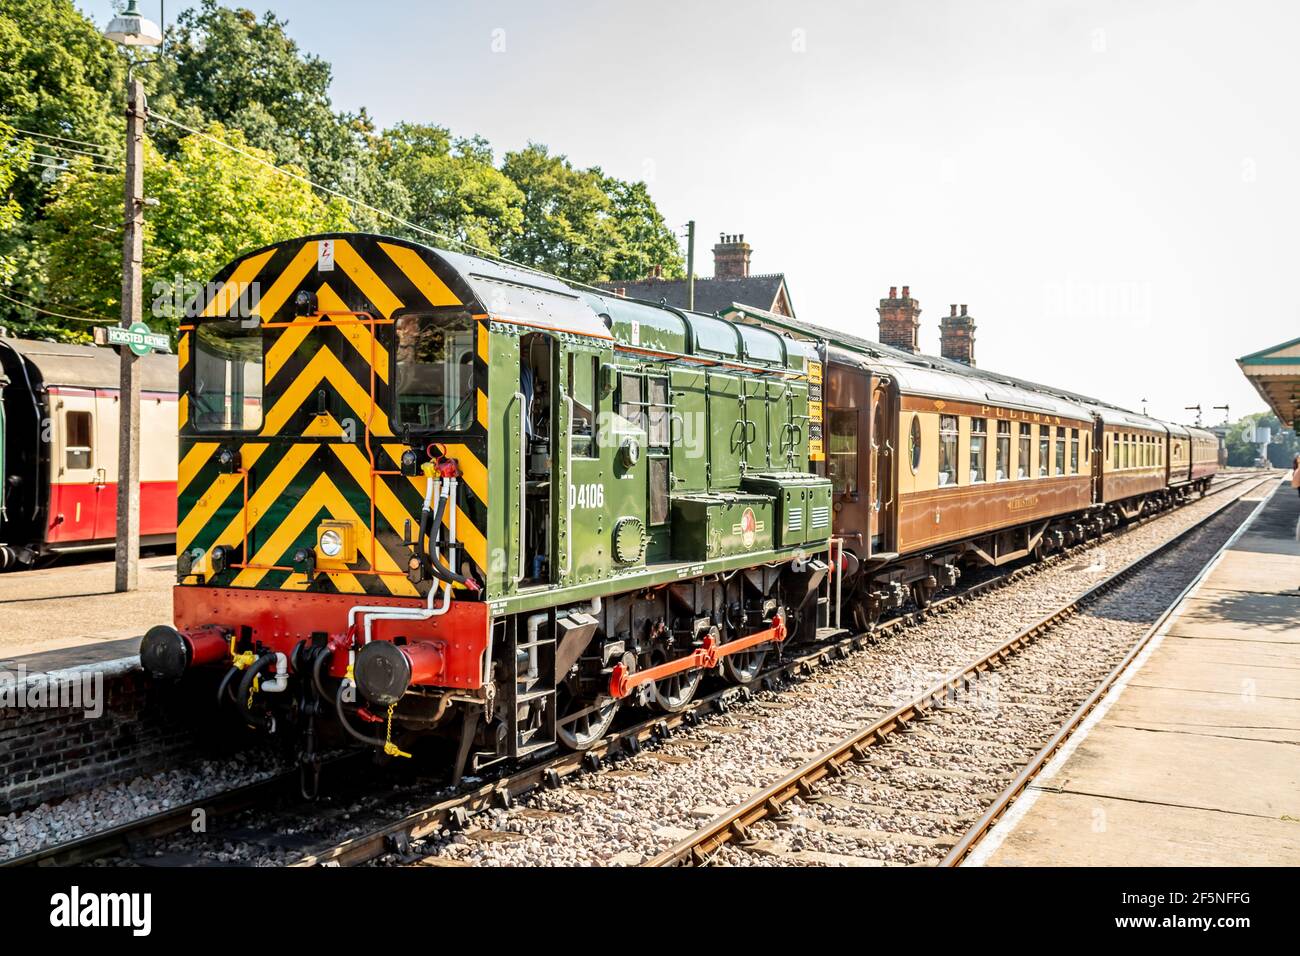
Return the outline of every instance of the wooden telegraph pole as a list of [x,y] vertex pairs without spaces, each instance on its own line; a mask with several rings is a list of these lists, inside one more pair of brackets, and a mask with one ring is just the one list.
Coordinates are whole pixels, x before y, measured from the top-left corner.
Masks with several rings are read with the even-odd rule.
[[[139,447],[140,383],[136,368],[137,355],[127,346],[120,346],[120,414],[115,555],[115,591],[121,592],[137,590],[140,535]],[[143,195],[143,159],[145,100],[142,81],[129,76],[127,87],[127,122],[124,238],[121,327],[129,329],[142,319]]]

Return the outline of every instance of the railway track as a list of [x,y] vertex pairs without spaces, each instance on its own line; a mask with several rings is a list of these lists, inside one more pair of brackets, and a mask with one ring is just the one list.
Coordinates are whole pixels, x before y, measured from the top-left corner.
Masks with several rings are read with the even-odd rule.
[[[707,715],[722,713],[754,696],[752,688],[726,687],[700,697],[683,713],[655,716],[624,727],[585,753],[564,753],[457,793],[450,793],[347,838],[308,849],[289,866],[346,866],[364,864],[387,854],[408,855],[411,843],[432,833],[463,828],[474,815],[488,808],[506,808],[535,790],[560,787],[569,777],[598,768],[612,758],[636,754],[648,742],[667,739],[676,728],[696,726]],[[238,839],[257,843],[260,837],[287,845],[308,843],[306,839],[282,841],[275,817],[282,813],[297,826],[297,818],[312,807],[290,798],[298,783],[295,771],[188,803],[108,830],[0,862],[4,866],[49,866],[82,864],[108,858],[132,859],[151,856],[151,846],[190,829],[197,812],[209,819],[228,819],[278,803],[285,807],[272,814],[272,821],[237,831]],[[840,630],[769,667],[756,684],[769,690],[895,634],[918,622],[947,612],[992,591],[1014,584],[1170,513],[1162,512],[1055,555],[1046,561],[995,574],[958,592],[935,600],[925,611],[908,611],[882,622],[871,633],[851,635]],[[1207,497],[1218,495],[1259,476],[1232,477],[1218,481]],[[368,754],[351,753],[335,759],[348,768]]]
[[[1102,699],[1203,574],[1212,555],[1159,613],[1066,719],[990,802],[972,826],[961,827],[955,840],[944,840],[944,825],[962,819],[961,800],[953,801],[952,812],[875,807],[867,816],[875,826],[866,825],[850,811],[848,824],[836,821],[834,810],[854,807],[854,797],[844,795],[845,783],[860,802],[864,791],[876,800],[894,776],[911,777],[911,783],[929,786],[946,779],[974,783],[977,788],[990,777],[967,769],[980,761],[960,761],[965,767],[936,767],[926,759],[955,752],[964,757],[984,744],[987,757],[1005,764],[1017,747],[998,746],[996,730],[1001,718],[971,720],[962,702],[977,699],[989,676],[1003,671],[1094,605],[1240,504],[1234,497],[1173,538],[1148,551],[1090,589],[877,720],[849,734],[780,779],[727,810],[643,865],[653,867],[725,863],[745,865],[747,854],[768,855],[779,862],[824,865],[887,864],[891,847],[909,847],[943,866],[959,866]],[[791,849],[759,832],[765,824],[768,831],[792,826],[829,835],[829,843],[845,852]],[[874,758],[900,738],[921,734],[929,738],[900,747],[902,761]],[[862,777],[858,768],[874,766],[878,770],[904,770]],[[810,811],[797,818],[789,812],[795,803]],[[847,849],[865,846],[869,852],[857,857]],[[948,716],[947,726],[930,728]]]

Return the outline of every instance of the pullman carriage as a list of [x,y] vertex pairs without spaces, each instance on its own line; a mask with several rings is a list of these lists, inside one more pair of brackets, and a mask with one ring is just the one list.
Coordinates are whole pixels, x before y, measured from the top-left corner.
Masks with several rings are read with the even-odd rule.
[[1097,416],[1097,441],[1101,451],[1098,502],[1110,506],[1112,515],[1117,512],[1127,519],[1135,518],[1148,509],[1147,496],[1163,497],[1166,488],[1170,436],[1166,424],[1138,414],[1107,406],[1095,405],[1094,410]]
[[910,599],[924,607],[937,590],[955,583],[964,564],[997,565],[1079,541],[1090,530],[1077,516],[1092,507],[1092,423],[1090,411],[1080,404],[995,379],[954,372],[939,366],[899,360],[882,351],[870,357],[832,346],[828,350],[826,405],[826,472],[833,482],[837,534],[843,537],[845,551],[864,569],[855,603],[863,626]]

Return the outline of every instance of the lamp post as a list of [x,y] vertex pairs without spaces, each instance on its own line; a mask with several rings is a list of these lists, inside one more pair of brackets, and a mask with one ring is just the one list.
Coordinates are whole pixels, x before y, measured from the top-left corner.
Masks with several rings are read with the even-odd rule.
[[[135,370],[136,354],[129,348],[120,345],[119,438],[115,557],[115,589],[118,593],[137,589],[140,537],[139,440],[140,428],[140,382]],[[133,76],[134,62],[127,73],[127,121],[121,326],[128,329],[142,321],[143,195],[143,151],[146,105],[142,82]],[[103,34],[107,39],[127,47],[156,47],[162,43],[162,33],[158,25],[140,15],[135,0],[130,0],[126,10],[110,22]]]

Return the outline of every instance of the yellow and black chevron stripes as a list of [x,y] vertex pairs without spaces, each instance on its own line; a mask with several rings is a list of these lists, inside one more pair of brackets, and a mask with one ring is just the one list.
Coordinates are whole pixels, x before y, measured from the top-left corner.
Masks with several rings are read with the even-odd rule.
[[[396,407],[397,321],[437,324],[436,310],[476,305],[468,288],[428,251],[393,240],[333,236],[333,265],[322,269],[315,238],[284,243],[234,263],[195,307],[198,317],[180,339],[182,447],[178,482],[178,547],[208,554],[217,544],[229,547],[235,566],[213,577],[206,559],[198,564],[209,585],[415,596],[416,588],[404,577],[409,548],[402,542],[408,526],[417,525],[425,491],[424,480],[401,476],[402,428],[390,418]],[[261,424],[250,433],[214,434],[197,431],[189,421],[190,397],[206,361],[202,349],[202,324],[234,317],[258,329],[262,347]],[[488,563],[486,450],[488,361],[487,322],[475,307],[475,422],[445,450],[461,463],[455,535],[471,571],[483,581]],[[314,548],[318,524],[326,519],[350,522],[356,533],[357,561],[345,570],[323,570],[311,581],[292,569],[294,552]],[[221,473],[221,448],[235,452],[242,471]],[[307,314],[298,305],[304,292],[313,298],[316,307]]]
[[[323,343],[282,391],[267,392],[263,400],[272,402],[265,413],[260,435],[277,436],[288,433],[285,426],[296,417],[313,418],[314,411],[310,403],[322,384],[328,384],[352,413],[357,428],[362,429],[368,421],[371,435],[384,436],[392,434],[387,415],[377,400],[372,406],[368,382],[363,385],[349,368]],[[311,423],[304,421],[299,431],[304,430]]]

